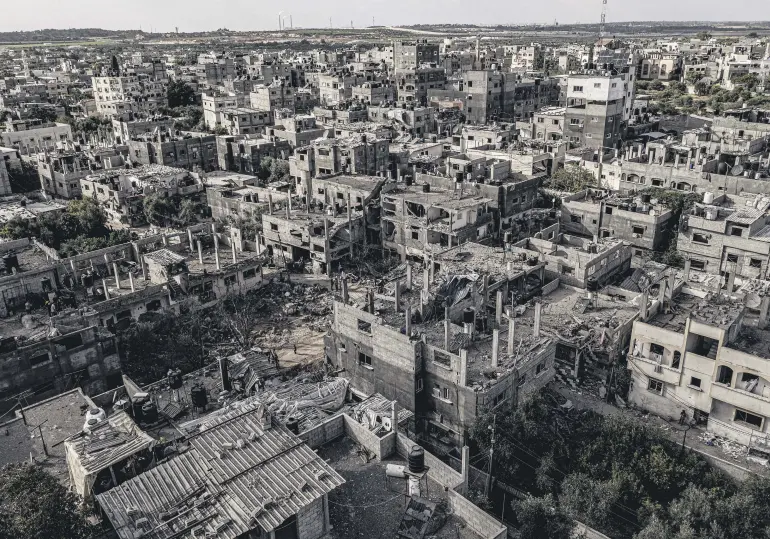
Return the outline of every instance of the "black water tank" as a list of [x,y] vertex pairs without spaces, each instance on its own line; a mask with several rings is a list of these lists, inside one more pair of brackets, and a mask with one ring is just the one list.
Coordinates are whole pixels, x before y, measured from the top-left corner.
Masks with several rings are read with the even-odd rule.
[[297,418],[292,416],[291,416],[287,419],[286,424],[285,424],[288,430],[296,435],[300,434],[299,433],[299,422]]
[[726,175],[728,171],[728,167],[727,163],[721,162],[718,164],[717,173],[720,175]]
[[158,410],[156,405],[152,402],[147,402],[141,406],[141,411],[143,420],[147,423],[153,423],[157,422],[158,418]]
[[413,179],[411,175],[406,175],[404,179],[405,181],[406,186],[411,186],[413,182]]
[[13,268],[19,269],[19,264],[17,254],[9,253],[3,256],[3,261],[5,269],[8,274],[12,273]]
[[183,383],[182,375],[181,370],[177,369],[173,369],[168,372],[169,384],[171,389],[178,389],[182,387]]
[[598,282],[595,278],[591,277],[586,282],[587,290],[590,292],[594,292],[598,290],[599,286]]
[[424,458],[424,450],[421,446],[413,446],[408,455],[408,466],[409,472],[417,474],[423,473],[425,469]]
[[204,387],[200,385],[195,385],[191,390],[191,400],[194,407],[199,408],[205,408],[207,404],[207,396],[206,391]]
[[474,309],[470,308],[466,308],[463,312],[463,322],[466,323],[474,323],[475,317],[475,313]]
[[426,183],[427,184],[423,184],[422,188],[423,192],[428,193],[430,192],[430,184]]

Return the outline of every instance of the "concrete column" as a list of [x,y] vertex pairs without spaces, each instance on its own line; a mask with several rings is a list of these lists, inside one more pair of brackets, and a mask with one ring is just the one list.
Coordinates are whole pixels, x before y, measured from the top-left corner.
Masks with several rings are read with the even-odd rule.
[[412,267],[411,263],[407,263],[406,270],[406,289],[410,291],[412,290],[413,278],[412,271]]
[[215,233],[213,236],[214,237],[215,257],[216,269],[218,270],[222,269],[221,268],[219,253],[219,242],[218,237]]
[[194,245],[192,232],[190,228],[187,228],[188,239],[189,243],[189,247],[191,252],[194,252],[195,248],[195,245]]
[[483,289],[482,287],[483,292],[484,310],[488,306],[489,300],[489,278],[488,274],[484,274],[483,277]]
[[499,330],[494,328],[493,332],[492,351],[492,367],[497,368],[499,364]]
[[397,313],[400,309],[400,282],[396,281],[395,286],[395,309]]
[[343,278],[341,281],[342,301],[345,304],[349,303],[348,302],[348,289],[347,278]]
[[692,157],[688,156],[687,163],[686,167],[688,171],[691,168],[693,161]]
[[465,387],[467,384],[467,349],[461,349],[459,354],[460,356],[460,361],[458,383],[461,387]]
[[496,327],[501,327],[502,317],[503,299],[503,295],[502,291],[498,290],[496,294]]
[[762,298],[760,308],[760,314],[758,322],[758,326],[763,329],[767,327],[768,323],[767,319],[768,317],[768,313],[770,310],[770,297],[767,296]]
[[197,247],[199,262],[202,266],[203,265],[203,261],[202,244],[201,240],[197,240]]
[[103,256],[106,267],[107,265],[107,271],[109,275],[111,271],[112,270],[110,262],[110,260],[107,254],[105,253]]
[[354,249],[355,245],[353,241],[352,226],[352,210],[350,193],[348,191],[347,198],[347,209],[348,231],[351,239],[350,243],[349,252],[352,257],[354,253]]
[[147,265],[143,257],[141,259],[140,257],[140,262],[143,274],[143,278],[145,281],[149,279]]
[[370,289],[368,292],[368,299],[369,313],[374,315],[375,311],[375,297],[374,290]]
[[74,276],[74,280],[75,278],[76,282],[79,277],[79,273],[76,264],[74,260],[70,260],[70,265]]
[[427,265],[424,269],[423,274],[423,289],[427,295],[428,291],[429,293],[430,277],[429,271],[427,267]]
[[161,235],[162,239],[162,243],[164,247],[168,247],[169,244],[167,235],[165,233]]
[[449,346],[451,335],[451,321],[448,319],[444,319],[444,349],[449,351]]
[[132,292],[135,292],[135,287],[132,273],[129,270],[128,276],[129,274],[129,279],[130,287]]
[[406,335],[409,339],[411,336],[411,305],[406,305],[405,308],[405,323]]
[[509,356],[512,357],[514,352],[513,351],[514,346],[515,328],[515,320],[512,316],[508,320],[508,338],[507,351]]
[[[391,405],[392,423],[392,432],[397,435],[398,432],[398,420],[399,406],[398,402],[394,400]],[[380,457],[384,458],[387,456],[382,456]]]
[[691,261],[688,257],[685,261],[684,266],[684,278],[685,282],[689,282],[689,277],[691,266]]
[[117,290],[121,288],[119,270],[117,262],[113,262],[113,268],[116,286]]
[[667,281],[662,279],[659,284],[659,290],[658,299],[661,304],[664,302],[665,298],[666,289],[667,285]]
[[699,147],[696,152],[695,160],[695,164],[697,165],[700,164],[701,155],[702,153],[702,149]]
[[542,303],[538,301],[535,305],[535,316],[534,321],[533,334],[536,338],[540,338],[540,331],[541,317]]
[[469,456],[469,446],[463,446],[461,454],[462,455],[461,466],[461,471],[463,483],[462,486],[463,490],[463,494],[467,494],[468,489],[469,469],[470,465]]
[[216,234],[217,232],[217,226],[216,222],[212,222],[211,225],[212,234]]
[[105,279],[102,279],[104,293],[105,295],[105,300],[107,300],[111,299],[107,285],[107,283]]
[[727,293],[731,295],[733,293],[734,289],[734,285],[736,274],[736,268],[732,268],[732,270],[729,275],[727,286]]
[[674,167],[677,168],[679,167],[680,161],[680,154],[677,152],[675,155]]
[[268,193],[268,211],[269,215],[273,215],[273,209],[272,194],[270,193]]
[[650,151],[648,155],[648,164],[652,164],[653,162],[654,156],[654,152],[652,151]]
[[644,322],[647,320],[647,313],[648,291],[644,291],[640,297],[640,306],[639,304],[640,312],[640,320]]
[[324,513],[324,531],[327,532],[331,531],[330,517],[328,501],[328,495],[324,493],[323,497]]
[[235,247],[235,243],[233,242],[232,246],[231,244],[232,260],[234,265],[237,264],[237,255]]

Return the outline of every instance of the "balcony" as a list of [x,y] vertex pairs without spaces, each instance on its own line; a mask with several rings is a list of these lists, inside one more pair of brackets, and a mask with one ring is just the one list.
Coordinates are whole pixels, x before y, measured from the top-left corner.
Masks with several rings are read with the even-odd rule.
[[642,371],[646,376],[660,380],[668,384],[675,385],[679,385],[680,379],[680,370],[661,364],[654,360],[638,356],[629,355],[628,359],[634,362],[638,369]]
[[749,412],[766,417],[770,417],[770,398],[743,390],[731,387],[727,385],[715,382],[711,384],[710,396],[713,398]]

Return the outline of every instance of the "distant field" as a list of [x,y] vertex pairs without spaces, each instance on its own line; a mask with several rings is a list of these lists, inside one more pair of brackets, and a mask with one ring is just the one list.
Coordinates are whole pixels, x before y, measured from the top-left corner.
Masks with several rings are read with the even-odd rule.
[[0,42],[0,48],[19,48],[42,47],[57,47],[78,46],[101,45],[113,44],[117,41],[109,40],[88,40],[84,41],[76,41],[54,42],[35,42],[13,43],[6,43]]

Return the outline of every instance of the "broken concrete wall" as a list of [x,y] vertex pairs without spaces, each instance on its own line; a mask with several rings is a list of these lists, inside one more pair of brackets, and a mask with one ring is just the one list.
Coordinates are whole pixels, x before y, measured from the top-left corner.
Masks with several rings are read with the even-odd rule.
[[496,519],[488,514],[469,500],[454,490],[449,490],[448,495],[449,503],[454,515],[464,521],[468,527],[481,537],[485,539],[505,539],[507,536],[507,528],[500,522]]

